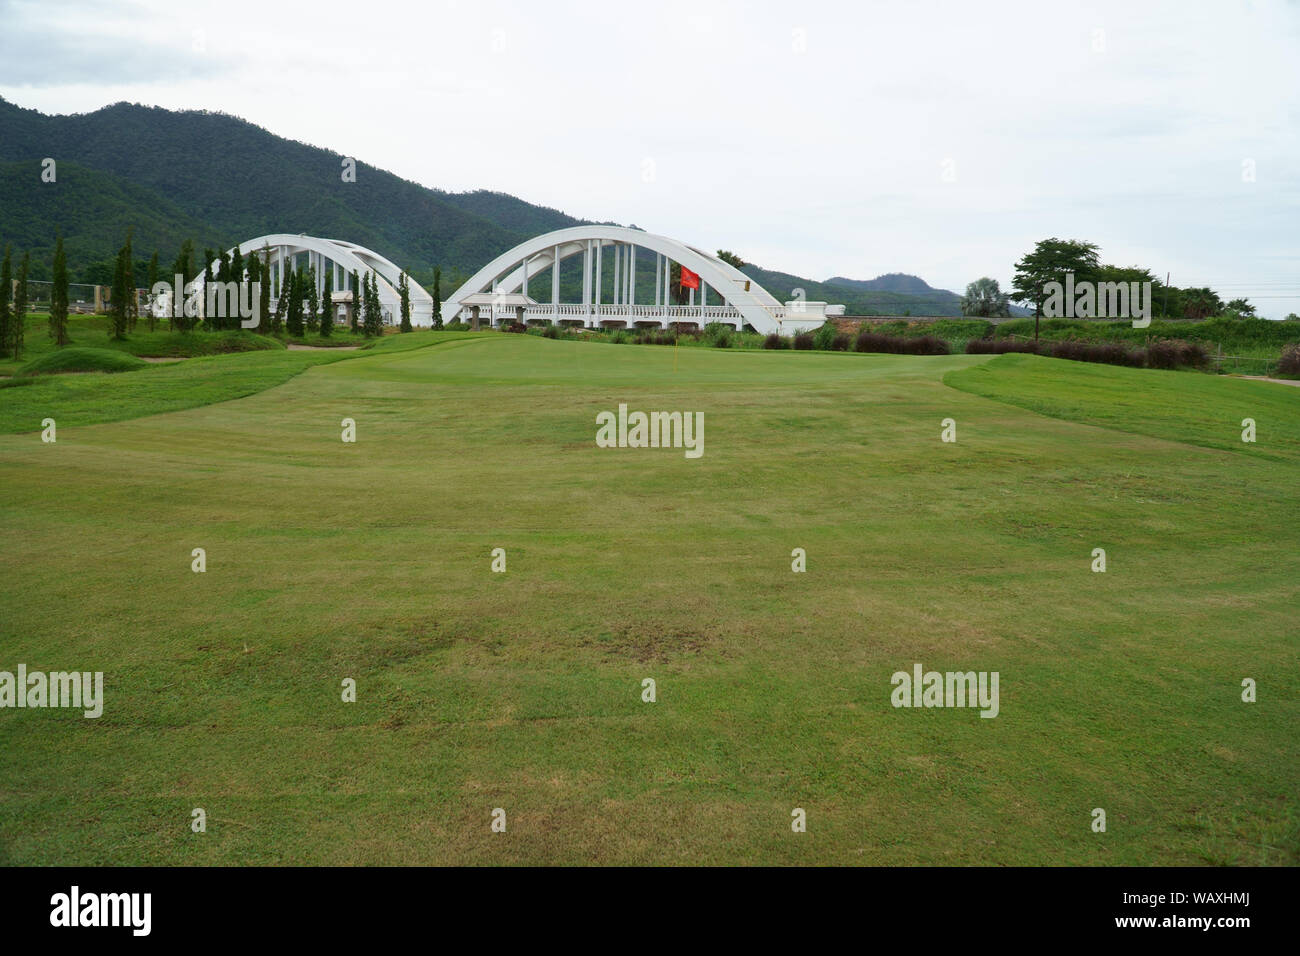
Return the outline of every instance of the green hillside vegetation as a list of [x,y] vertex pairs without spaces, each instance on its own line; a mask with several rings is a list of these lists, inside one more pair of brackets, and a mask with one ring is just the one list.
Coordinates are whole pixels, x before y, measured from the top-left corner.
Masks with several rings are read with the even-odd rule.
[[[3,239],[41,254],[52,248],[54,232],[62,230],[68,246],[70,270],[78,276],[99,243],[98,260],[111,256],[129,227],[134,227],[136,252],[159,250],[165,263],[174,255],[181,236],[195,239],[197,249],[227,245],[269,232],[298,232],[346,239],[375,249],[401,264],[421,281],[431,281],[433,265],[442,265],[445,275],[467,274],[533,233],[527,230],[575,225],[580,220],[499,194],[480,192],[454,196],[424,187],[358,161],[356,183],[343,183],[339,154],[283,138],[231,115],[194,111],[182,112],[122,103],[81,115],[49,116],[0,101],[0,161],[4,162],[6,213]],[[66,200],[55,200],[56,184],[40,183],[40,159],[57,156],[59,180],[79,190]],[[93,188],[121,192],[125,201],[93,205]],[[78,189],[77,166],[99,171],[103,177]],[[12,209],[22,230],[10,234],[8,221]],[[489,219],[498,214],[514,228]],[[175,212],[175,226],[165,220]]]
[[[493,257],[538,234],[586,221],[495,191],[450,193],[421,186],[359,161],[355,183],[341,182],[341,155],[281,137],[233,116],[199,111],[184,112],[120,103],[86,114],[50,116],[0,100],[0,209],[0,241],[33,251],[33,279],[46,279],[56,231],[63,233],[73,282],[111,283],[114,254],[132,228],[135,282],[143,287],[149,255],[158,250],[164,273],[184,240],[193,239],[196,250],[224,248],[264,233],[287,232],[342,238],[375,249],[407,269],[427,289],[438,265],[446,294]],[[844,304],[850,314],[960,315],[958,296],[939,289],[915,297],[877,288],[857,290],[849,279],[829,284],[751,265],[742,269],[784,302],[802,287],[806,298]],[[580,264],[574,260],[561,268],[561,294],[566,301],[580,299]],[[638,262],[637,302],[654,302],[653,257]],[[530,293],[541,302],[550,299],[550,270],[530,280]],[[41,159],[57,156],[57,183],[41,183]],[[604,268],[606,296],[613,287],[613,262],[607,258]]]

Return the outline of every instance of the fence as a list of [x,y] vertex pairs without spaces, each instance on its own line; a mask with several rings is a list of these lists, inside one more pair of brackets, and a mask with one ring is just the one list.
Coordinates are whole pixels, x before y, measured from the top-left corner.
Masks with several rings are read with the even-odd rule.
[[[70,283],[68,287],[68,311],[74,314],[92,314],[104,312],[111,305],[112,287],[85,283]],[[50,307],[53,284],[50,280],[28,280],[27,281],[28,312],[46,312]],[[149,289],[136,289],[138,312],[143,313],[150,299]],[[14,278],[10,299],[17,293],[18,280]]]

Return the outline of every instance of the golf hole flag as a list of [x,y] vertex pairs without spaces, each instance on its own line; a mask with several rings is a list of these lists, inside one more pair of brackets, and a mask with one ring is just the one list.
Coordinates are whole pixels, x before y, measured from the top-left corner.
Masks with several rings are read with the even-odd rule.
[[680,286],[684,288],[698,289],[700,286],[700,277],[695,273],[681,265],[681,271]]

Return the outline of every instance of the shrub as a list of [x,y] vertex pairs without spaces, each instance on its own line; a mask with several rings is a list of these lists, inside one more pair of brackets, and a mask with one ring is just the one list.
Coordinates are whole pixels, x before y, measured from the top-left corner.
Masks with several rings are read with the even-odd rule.
[[649,345],[675,345],[677,341],[677,337],[672,331],[666,330],[652,330],[639,333],[633,340],[634,344]]
[[904,349],[907,354],[922,355],[946,355],[951,353],[946,341],[933,335],[925,335],[918,338],[906,339]]
[[846,333],[837,333],[831,341],[831,350],[836,351],[847,351],[851,348],[852,342],[851,336]]
[[1070,339],[1049,344],[1047,353],[1053,357],[1071,360],[1107,364],[1141,367],[1146,363],[1145,349],[1130,350],[1120,343],[1108,342],[1093,343]]
[[1277,374],[1282,377],[1293,378],[1300,378],[1300,343],[1293,343],[1285,348],[1280,357],[1277,368]]
[[968,354],[994,354],[1023,353],[1038,354],[1040,350],[1040,345],[1032,340],[1024,341],[1009,339],[980,338],[968,340],[964,351]]
[[788,347],[787,340],[777,333],[771,333],[764,338],[763,347],[765,349],[780,350]]
[[897,350],[893,347],[894,337],[864,330],[858,334],[853,345],[854,351],[862,353],[873,352],[892,352]]
[[512,321],[502,329],[508,333],[523,334],[527,332],[527,327],[523,324],[516,321]]
[[932,335],[913,337],[883,334],[879,332],[863,330],[854,341],[853,347],[856,352],[871,352],[892,354],[941,355],[949,354],[950,350],[945,341]]
[[[812,335],[814,347],[819,350],[831,350],[839,328],[830,320],[826,320]],[[800,347],[796,338],[795,348]]]
[[811,350],[814,348],[815,338],[813,333],[804,332],[794,335],[793,348],[797,350]]
[[560,334],[558,326],[553,324],[545,326],[542,332],[543,337],[550,339],[558,339]]

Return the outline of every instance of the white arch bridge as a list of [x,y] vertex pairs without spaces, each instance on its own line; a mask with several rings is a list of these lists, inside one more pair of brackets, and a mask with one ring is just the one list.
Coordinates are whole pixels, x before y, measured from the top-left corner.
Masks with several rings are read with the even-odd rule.
[[[843,314],[843,307],[798,299],[781,303],[756,282],[725,261],[673,239],[635,229],[606,225],[585,225],[553,231],[525,242],[490,261],[442,304],[442,320],[498,325],[516,321],[598,328],[662,328],[723,323],[740,330],[747,326],[760,333],[792,334],[821,326],[828,316]],[[560,262],[581,255],[581,302],[560,302]],[[672,304],[671,269],[674,262],[700,276],[700,289],[691,289],[688,304]],[[644,251],[642,274],[652,277],[653,295],[650,301],[638,303],[638,250]],[[548,302],[530,296],[529,280],[549,269],[549,289],[539,289],[535,280],[531,292],[541,292]],[[604,290],[605,273],[612,272],[612,289]],[[603,265],[606,256],[613,258],[612,271]]]
[[[304,270],[309,266],[314,268],[318,296],[329,291],[337,318],[343,318],[353,303],[350,281],[354,273],[361,279],[373,274],[379,295],[381,312],[385,325],[400,322],[400,295],[398,288],[403,270],[380,254],[354,243],[299,234],[269,234],[245,241],[237,247],[245,260],[255,254],[266,261],[272,308],[277,304],[288,269]],[[432,326],[433,297],[415,281],[409,281],[409,290],[412,324],[416,326]],[[202,294],[209,274],[218,263],[212,262],[186,288],[186,294],[198,290],[200,315],[205,311],[205,298]],[[169,300],[159,307],[170,308]]]

